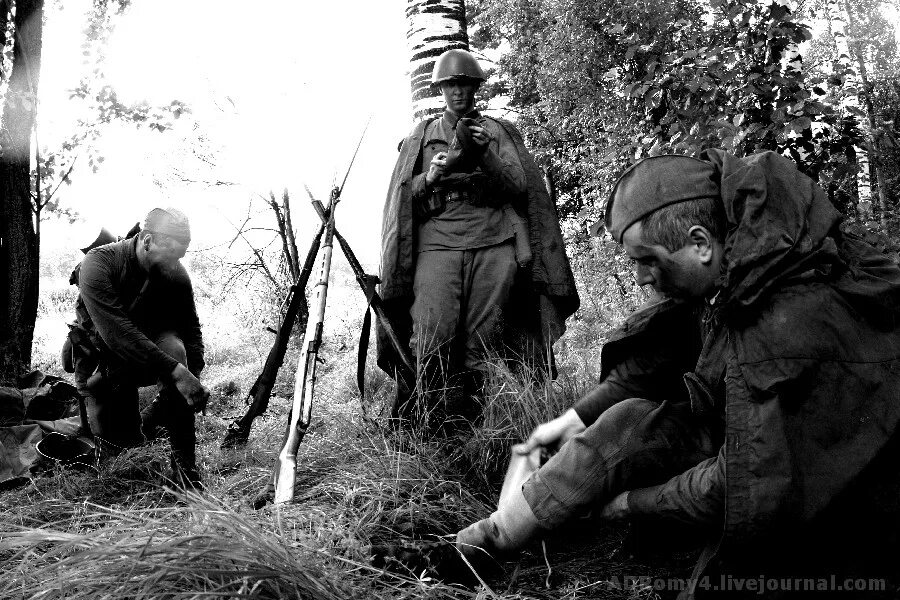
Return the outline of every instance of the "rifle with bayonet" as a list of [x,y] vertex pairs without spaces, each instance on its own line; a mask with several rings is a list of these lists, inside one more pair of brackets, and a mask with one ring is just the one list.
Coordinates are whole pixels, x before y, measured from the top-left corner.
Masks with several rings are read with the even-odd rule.
[[320,250],[321,255],[318,272],[318,280],[314,289],[313,312],[308,320],[304,340],[304,346],[295,376],[294,395],[286,438],[282,449],[278,456],[275,469],[275,503],[285,503],[293,499],[296,470],[296,456],[298,448],[305,436],[311,421],[319,349],[321,345],[333,246],[334,220],[335,209],[340,195],[339,188],[334,188],[329,203],[328,218]]
[[326,214],[325,229],[320,249],[320,262],[318,280],[314,289],[313,311],[307,322],[304,344],[295,377],[294,393],[288,427],[282,449],[278,456],[274,470],[275,503],[289,502],[293,499],[296,474],[296,457],[298,448],[305,436],[311,421],[319,349],[321,345],[335,230],[335,212],[344,187],[368,127],[367,123],[340,186],[336,186],[332,189]]
[[[375,285],[381,282],[376,276],[366,274],[346,239],[335,229],[334,234],[354,274],[357,281],[367,300],[367,310],[362,329],[364,335],[361,339],[359,347],[357,381],[361,396],[364,392],[363,378],[365,365],[365,356],[368,345],[367,335],[370,325],[368,307],[372,309],[379,320],[400,360],[397,376],[410,390],[415,384],[415,367],[408,348],[404,346],[392,325],[385,312],[383,300],[375,289]],[[322,203],[310,195],[313,206],[323,223],[327,222],[329,215]]]
[[254,419],[263,414],[267,408],[278,371],[283,363],[289,340],[298,316],[300,317],[300,328],[305,327],[308,319],[308,307],[305,294],[305,289],[313,268],[327,219],[325,219],[313,239],[300,273],[290,289],[283,318],[263,368],[248,394],[248,399],[253,399],[243,417],[234,421],[229,427],[221,445],[224,449],[246,444]]

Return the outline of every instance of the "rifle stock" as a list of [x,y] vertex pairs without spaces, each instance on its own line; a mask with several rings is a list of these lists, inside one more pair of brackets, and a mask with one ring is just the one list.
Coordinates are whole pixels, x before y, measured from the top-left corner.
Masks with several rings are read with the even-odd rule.
[[304,437],[310,424],[315,385],[319,348],[321,344],[330,271],[335,227],[334,222],[334,213],[339,197],[339,189],[335,188],[332,192],[329,204],[328,217],[320,250],[321,256],[318,278],[314,291],[314,310],[308,319],[304,341],[304,347],[295,377],[294,394],[286,440],[276,462],[275,475],[275,503],[290,502],[293,498],[296,473],[296,457],[298,448]]

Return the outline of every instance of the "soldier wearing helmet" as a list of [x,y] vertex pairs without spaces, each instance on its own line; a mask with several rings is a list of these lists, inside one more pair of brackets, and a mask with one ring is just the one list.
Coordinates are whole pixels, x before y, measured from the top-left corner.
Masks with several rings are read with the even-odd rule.
[[[577,308],[578,298],[564,249],[555,208],[545,189],[541,173],[512,123],[482,115],[475,107],[475,95],[486,74],[468,51],[456,49],[443,53],[435,63],[431,82],[442,91],[446,108],[441,116],[418,123],[402,145],[384,208],[381,289],[388,311],[408,340],[419,367],[419,388],[426,393],[417,399],[410,390],[401,390],[396,417],[407,418],[428,413],[430,430],[445,429],[455,419],[460,422],[476,420],[480,413],[479,402],[488,360],[514,346],[520,358],[525,348],[536,349],[537,361],[543,361],[564,326],[564,319]],[[389,373],[393,373],[391,347],[379,336],[379,364]]]

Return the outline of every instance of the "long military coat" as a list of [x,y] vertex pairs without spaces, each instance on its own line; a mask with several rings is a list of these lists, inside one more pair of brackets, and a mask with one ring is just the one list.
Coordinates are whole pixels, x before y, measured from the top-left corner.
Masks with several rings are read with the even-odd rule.
[[[578,309],[579,301],[573,276],[565,250],[556,209],[548,194],[539,168],[525,146],[521,135],[511,122],[493,119],[513,140],[526,175],[527,189],[527,214],[520,215],[527,219],[534,264],[527,272],[520,272],[513,293],[514,310],[505,316],[507,328],[525,336],[545,353],[565,330],[565,319]],[[413,297],[413,281],[416,260],[415,227],[411,195],[411,178],[422,170],[421,151],[427,120],[417,124],[403,143],[391,180],[383,212],[380,294],[385,302],[386,311],[403,342],[407,343],[411,333],[411,320],[409,312]],[[397,359],[383,328],[378,326],[378,365],[392,376]]]

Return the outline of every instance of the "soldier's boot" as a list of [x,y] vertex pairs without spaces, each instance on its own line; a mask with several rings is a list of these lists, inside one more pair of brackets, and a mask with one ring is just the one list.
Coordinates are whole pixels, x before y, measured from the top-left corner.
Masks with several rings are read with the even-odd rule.
[[487,518],[477,522],[458,532],[456,538],[456,548],[476,570],[489,570],[496,561],[513,557],[541,531],[541,527],[520,489],[515,489],[502,501],[499,508]]
[[484,416],[485,392],[485,373],[478,370],[468,370],[463,375],[463,404],[460,411],[461,416],[469,423],[473,426],[477,426],[481,424]]
[[195,447],[193,444],[179,443],[178,448],[173,442],[172,449],[172,453],[170,458],[171,478],[176,485],[185,490],[192,490],[199,491],[203,489],[202,479],[196,463]]
[[193,410],[181,396],[171,391],[163,391],[160,395],[161,408],[166,412],[165,427],[169,438],[171,449],[171,456],[170,463],[172,470],[172,480],[185,489],[202,489],[202,482],[196,462],[196,442],[195,419]]
[[203,486],[202,478],[195,462],[187,463],[177,459],[173,456],[170,461],[171,469],[171,478],[174,484],[185,491],[203,491]]
[[415,409],[416,399],[416,395],[414,387],[411,388],[403,379],[398,377],[396,385],[396,395],[389,419],[388,424],[393,431],[410,430]]
[[484,394],[484,376],[481,372],[474,370],[468,370],[456,374],[451,378],[443,397],[444,402],[438,425],[439,435],[446,438],[457,436],[467,438],[471,437],[474,428],[480,425],[483,420]]
[[141,413],[141,431],[145,439],[149,442],[157,439],[161,437],[165,434],[165,411],[161,396],[159,394]]

